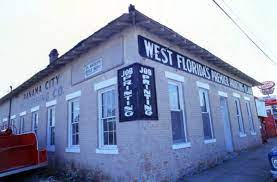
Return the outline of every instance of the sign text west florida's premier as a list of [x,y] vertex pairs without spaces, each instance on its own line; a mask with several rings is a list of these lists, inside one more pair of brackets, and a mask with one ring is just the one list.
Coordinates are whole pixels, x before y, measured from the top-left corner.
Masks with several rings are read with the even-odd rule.
[[155,81],[154,68],[153,68],[136,63],[118,70],[118,81],[119,103],[119,112],[120,122],[136,120],[158,120],[157,105],[156,94]]
[[252,90],[250,86],[246,85],[219,72],[209,67],[187,57],[162,45],[155,42],[144,37],[139,35],[138,37],[139,53],[141,56],[158,62],[168,66],[173,67],[186,72],[212,81],[223,85],[240,91],[245,93],[252,94]]

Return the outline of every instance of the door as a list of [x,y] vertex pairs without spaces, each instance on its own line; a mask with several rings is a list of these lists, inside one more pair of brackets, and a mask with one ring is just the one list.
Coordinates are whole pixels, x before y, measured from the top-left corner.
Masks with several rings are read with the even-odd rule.
[[226,150],[229,152],[233,152],[233,143],[231,130],[229,114],[228,106],[227,102],[227,98],[225,97],[220,97],[220,106],[222,118],[223,123],[224,127],[224,132],[225,140]]

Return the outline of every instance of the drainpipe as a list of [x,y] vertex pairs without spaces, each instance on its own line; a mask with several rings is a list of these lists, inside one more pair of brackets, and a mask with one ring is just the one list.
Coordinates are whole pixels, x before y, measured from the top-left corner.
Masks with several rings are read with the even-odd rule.
[[[8,129],[12,129],[10,128],[11,120],[11,108],[12,100],[12,96],[10,96],[9,103],[9,108],[8,121]],[[12,91],[12,86],[10,86],[10,95]]]

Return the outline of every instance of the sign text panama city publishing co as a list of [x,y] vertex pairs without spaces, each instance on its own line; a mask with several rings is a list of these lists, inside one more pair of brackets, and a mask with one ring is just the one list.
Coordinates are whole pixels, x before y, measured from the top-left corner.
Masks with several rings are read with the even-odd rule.
[[143,57],[153,60],[168,66],[175,68],[200,77],[220,84],[234,89],[248,94],[252,94],[252,90],[250,86],[246,85],[219,72],[209,67],[187,57],[162,45],[157,43],[142,36],[138,35],[138,42],[139,54]]
[[32,98],[41,94],[45,91],[52,90],[50,89],[54,90],[52,92],[53,97],[59,96],[63,94],[63,87],[59,86],[60,82],[60,75],[55,75],[57,76],[51,77],[51,78],[47,80],[42,84],[37,85],[32,88],[28,90],[24,93],[24,100],[26,100]]
[[118,75],[119,109],[119,114],[120,122],[136,120],[158,120],[157,105],[156,94],[155,81],[154,68],[153,68],[136,63],[118,70]]

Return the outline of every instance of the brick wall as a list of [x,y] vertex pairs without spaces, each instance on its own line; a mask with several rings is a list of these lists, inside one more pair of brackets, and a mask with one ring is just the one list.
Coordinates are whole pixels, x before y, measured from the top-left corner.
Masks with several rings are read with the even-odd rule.
[[[60,85],[64,88],[60,96],[53,97],[50,89],[50,94],[47,98],[24,100],[23,93],[14,98],[13,102],[12,113],[17,115],[16,120],[19,121],[19,113],[23,111],[27,112],[26,118],[28,124],[25,126],[31,130],[31,108],[39,105],[39,121],[38,138],[40,147],[46,147],[47,110],[45,103],[53,99],[57,99],[56,112],[56,141],[55,152],[50,155],[57,163],[74,162],[79,168],[91,168],[98,167],[115,179],[136,180],[148,180],[175,179],[181,175],[205,168],[221,161],[226,153],[223,124],[220,109],[218,91],[225,91],[228,95],[228,102],[233,140],[235,150],[240,150],[244,148],[261,144],[261,139],[259,129],[260,124],[257,117],[253,96],[241,93],[234,90],[166,66],[153,61],[142,58],[138,55],[137,40],[137,35],[140,34],[169,47],[213,68],[214,66],[182,50],[139,28],[133,28],[124,31],[119,35],[112,38],[105,44],[101,46],[96,50],[92,50],[75,61],[69,64],[43,80],[39,84],[43,84],[45,81],[58,73],[62,76]],[[97,93],[94,89],[94,84],[116,76],[118,69],[135,62],[138,62],[155,68],[158,110],[159,117],[159,121],[135,121],[120,123],[117,120],[117,139],[119,154],[112,155],[104,154],[97,154],[96,149],[98,145]],[[183,76],[185,80],[183,87],[185,114],[188,137],[191,147],[179,149],[172,149],[172,136],[167,85],[169,80],[165,77],[165,71],[168,71]],[[65,98],[66,95],[79,90],[83,93],[80,98],[80,153],[70,153],[64,151],[67,146],[68,136],[68,104]],[[198,88],[195,81],[199,81],[209,84],[210,88],[209,93],[213,124],[216,142],[207,144],[204,143],[203,126],[199,103]],[[71,78],[75,78],[81,81],[81,69],[76,69],[87,63],[89,58],[100,57],[102,53],[107,55],[103,61],[104,63],[118,61],[117,67],[104,73],[78,83],[72,82]],[[238,123],[235,116],[235,106],[233,92],[239,93],[241,96],[240,100],[247,137],[240,137],[238,130]],[[249,129],[250,128],[245,104],[244,95],[250,98],[252,113],[255,124],[257,135],[251,135]],[[0,106],[1,119],[7,116],[8,109],[6,102]],[[110,45],[114,45],[118,42],[122,46],[121,49],[102,49]],[[122,60],[116,59],[124,59],[124,65],[119,64]],[[121,50],[120,56],[112,56],[117,55],[119,50]],[[229,76],[229,74],[219,70]],[[237,78],[237,80],[244,81]]]

